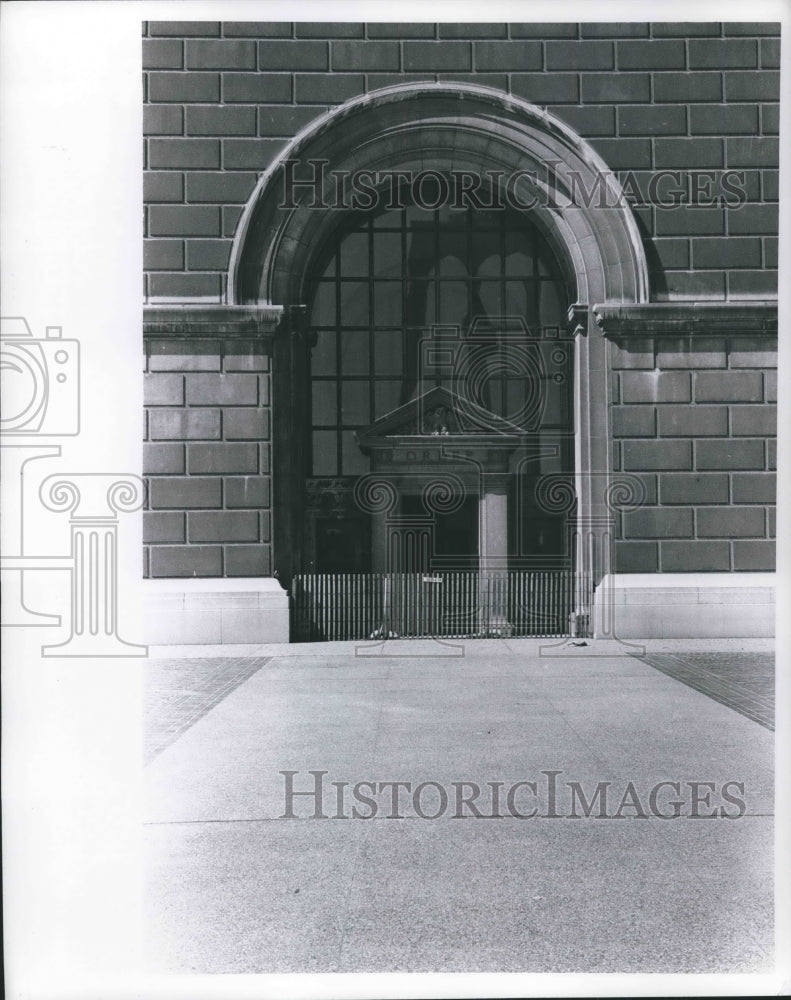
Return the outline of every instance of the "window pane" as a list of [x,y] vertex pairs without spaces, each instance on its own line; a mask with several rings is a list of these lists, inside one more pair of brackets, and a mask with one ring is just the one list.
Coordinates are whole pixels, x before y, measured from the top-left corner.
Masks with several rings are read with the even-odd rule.
[[341,436],[342,438],[342,475],[359,475],[368,472],[370,467],[370,462],[369,457],[363,454],[354,438],[354,431],[343,431]]
[[311,352],[311,370],[314,375],[334,375],[336,370],[336,336],[335,331],[319,331],[316,335],[316,343]]
[[370,321],[369,315],[368,292],[368,284],[361,282],[342,282],[341,287],[341,309],[339,323],[342,327],[355,326],[368,326]]
[[455,278],[468,276],[465,261],[467,247],[465,234],[457,232],[440,232],[439,241],[439,272],[442,276]]
[[336,389],[337,383],[333,381],[314,381],[312,385],[312,422],[314,426],[321,425],[332,425],[336,424],[337,410]]
[[374,229],[387,228],[400,228],[402,220],[403,211],[400,209],[385,212],[375,218],[373,222]]
[[527,273],[533,275],[533,250],[531,234],[526,230],[507,231],[504,238],[505,254],[505,274],[510,275],[519,275]]
[[500,275],[502,262],[500,248],[500,233],[492,232],[479,233],[473,232],[472,243],[472,269],[475,276],[480,277],[495,277]]
[[366,425],[370,423],[369,381],[350,381],[342,383],[342,424],[347,425]]
[[533,273],[533,263],[532,258],[525,253],[517,252],[512,252],[506,256],[504,269],[506,276],[517,277],[521,278],[526,277],[532,277]]
[[495,374],[485,384],[485,389],[484,396],[486,407],[499,416],[506,416],[503,380]]
[[539,298],[541,282],[534,280],[529,280],[524,283],[526,295],[526,302],[524,312],[524,317],[531,331],[536,334],[540,331],[541,323],[539,311]]
[[341,366],[343,375],[369,375],[369,330],[344,330],[341,335]]
[[374,286],[374,325],[379,326],[385,326],[402,325],[402,298],[403,286],[401,282],[385,281],[377,281]]
[[407,234],[407,264],[409,277],[420,277],[427,276],[429,272],[435,265],[435,245],[433,229],[419,228]]
[[525,316],[527,307],[527,294],[524,282],[512,281],[506,282],[506,296],[505,313],[510,316]]
[[524,378],[516,379],[511,378],[507,380],[506,387],[506,407],[505,416],[517,424],[523,419],[525,415],[523,411],[525,406],[526,398],[526,387]]
[[337,475],[337,439],[335,431],[320,430],[312,432],[313,474],[320,476],[328,476]]
[[336,265],[337,255],[333,254],[328,263],[321,277],[324,279],[334,278],[336,275]]
[[456,324],[461,325],[466,321],[468,310],[468,287],[466,282],[444,281],[440,285],[439,323]]
[[441,256],[438,262],[438,268],[439,274],[446,278],[456,278],[463,279],[467,277],[468,273],[465,265],[459,256],[449,254]]
[[477,290],[481,308],[486,316],[491,317],[502,316],[504,312],[504,305],[501,292],[501,283],[498,281],[482,281],[477,283]]
[[367,276],[369,270],[368,249],[368,232],[353,232],[346,236],[341,245],[340,276],[345,277],[362,277]]
[[374,347],[375,357],[375,374],[380,375],[399,376],[402,372],[403,361],[402,350],[402,330],[376,330],[375,335]]
[[[555,277],[554,258],[550,249],[545,240],[541,239],[540,244],[540,255],[538,255],[538,271],[539,275],[547,277]],[[553,265],[551,268],[550,263]]]
[[566,309],[560,298],[559,290],[555,282],[543,281],[541,285],[541,322],[543,326],[562,326]]
[[401,381],[387,381],[379,381],[375,383],[375,420],[389,413],[400,405]]
[[411,281],[407,288],[406,311],[406,321],[408,326],[425,327],[435,322],[435,283],[422,281]]
[[317,286],[315,294],[311,316],[311,325],[315,327],[336,326],[336,286],[334,282],[321,281]]
[[[450,228],[457,229],[466,229],[467,213],[466,209],[455,209],[451,207],[452,201],[451,202],[440,207],[438,211],[438,218],[439,224],[442,229]],[[478,192],[479,198],[482,194]],[[484,199],[488,200],[484,194]],[[453,186],[450,191],[453,192]]]
[[[484,209],[472,212],[472,225],[474,230],[489,229],[499,229],[504,221],[502,211],[497,209],[488,211]],[[490,203],[490,196],[486,195],[484,199]]]
[[402,274],[402,256],[401,233],[377,232],[374,236],[374,277],[400,278]]
[[427,210],[414,205],[408,205],[405,209],[405,217],[407,226],[412,226],[416,225],[424,227],[433,224],[434,214],[433,210]]

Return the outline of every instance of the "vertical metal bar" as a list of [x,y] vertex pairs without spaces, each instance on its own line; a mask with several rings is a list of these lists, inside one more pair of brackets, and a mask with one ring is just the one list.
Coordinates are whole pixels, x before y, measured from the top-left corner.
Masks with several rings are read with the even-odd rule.
[[337,635],[339,639],[345,639],[348,613],[348,594],[349,576],[346,574],[338,574],[339,596],[339,625]]
[[290,635],[293,641],[299,641],[300,636],[299,633],[298,599],[299,581],[299,576],[295,575],[292,579],[290,609]]
[[551,599],[550,606],[548,610],[548,636],[554,636],[562,635],[562,626],[564,595],[564,575],[563,571],[553,570],[548,572],[551,577]]
[[342,618],[342,577],[338,574],[331,574],[333,598],[332,602],[333,632],[333,639],[337,640],[341,637],[340,629],[340,625]]
[[333,630],[336,640],[343,638],[343,576],[339,573],[333,573],[333,584],[335,591],[335,622],[335,626]]
[[541,595],[539,612],[541,625],[540,630],[541,637],[550,637],[557,631],[553,615],[556,597],[554,573],[550,570],[542,570],[540,574],[541,578]]
[[306,609],[307,600],[306,585],[306,579],[305,575],[297,575],[294,591],[295,595],[295,611],[297,626],[301,637],[305,637],[308,630],[305,618],[307,618]]
[[314,608],[315,627],[321,639],[327,639],[323,618],[324,614],[324,607],[322,581],[322,575],[318,574],[311,574],[312,603]]
[[355,574],[356,588],[355,605],[356,609],[355,626],[354,634],[352,636],[353,640],[362,638],[362,582],[363,578],[362,574]]
[[338,574],[332,574],[333,588],[333,638],[336,640],[342,636],[340,630],[342,611],[342,577]]

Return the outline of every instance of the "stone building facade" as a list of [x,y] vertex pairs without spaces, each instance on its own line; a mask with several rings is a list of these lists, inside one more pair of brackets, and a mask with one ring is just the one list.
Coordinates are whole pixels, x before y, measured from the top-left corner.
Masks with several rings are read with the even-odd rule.
[[[151,642],[280,642],[289,639],[289,596],[299,573],[367,573],[387,569],[381,511],[360,501],[362,483],[386,469],[397,478],[401,514],[416,514],[412,500],[437,470],[437,435],[465,451],[443,467],[472,502],[437,515],[445,560],[413,568],[552,566],[561,561],[592,576],[584,613],[594,634],[628,636],[768,635],[773,626],[778,180],[779,25],[766,23],[474,24],[148,22],[143,29],[145,251],[145,553]],[[512,345],[523,365],[463,420],[437,369],[421,370],[420,352],[471,336],[473,317],[498,318],[498,358]],[[510,419],[506,398],[524,415],[531,399],[530,370],[544,378],[542,424]],[[424,425],[430,402],[434,431]]]

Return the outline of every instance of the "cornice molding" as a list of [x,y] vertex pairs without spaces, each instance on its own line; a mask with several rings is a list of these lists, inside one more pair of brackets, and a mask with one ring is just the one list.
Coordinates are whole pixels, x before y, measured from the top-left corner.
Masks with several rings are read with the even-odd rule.
[[284,307],[273,305],[236,305],[183,303],[144,305],[143,336],[196,337],[254,337],[271,336],[275,331],[283,315]]
[[699,336],[733,334],[746,336],[761,335],[778,335],[777,300],[755,300],[751,301],[727,302],[695,301],[638,304],[606,303],[593,305],[594,322],[604,335],[613,339],[650,336]]

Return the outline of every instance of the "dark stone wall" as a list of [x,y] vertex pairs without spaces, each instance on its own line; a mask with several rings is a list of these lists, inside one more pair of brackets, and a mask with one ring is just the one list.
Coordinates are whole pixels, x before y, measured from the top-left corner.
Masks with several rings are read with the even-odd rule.
[[266,347],[254,341],[227,338],[223,340],[151,338],[147,340],[145,386],[146,419],[143,469],[148,481],[148,505],[144,513],[145,575],[155,577],[271,576],[270,358]]
[[[450,81],[479,82],[545,107],[590,141],[612,170],[631,173],[638,196],[659,171],[681,171],[688,199],[690,174],[704,172],[716,204],[668,209],[644,199],[633,207],[648,259],[652,300],[741,300],[777,294],[779,25],[746,23],[498,24],[431,24],[147,22],[143,29],[145,300],[225,302],[229,254],[240,215],[259,178],[293,135],[327,110],[355,96],[397,83]],[[774,450],[776,355],[768,337],[620,339],[611,345],[613,468],[640,475],[646,485],[647,506],[619,518],[615,568],[623,572],[764,570],[774,566]],[[260,343],[208,335],[183,340],[153,337],[147,341],[145,471],[149,479],[149,508],[145,516],[147,576],[268,576],[271,572],[270,355]],[[726,171],[739,171],[747,200],[739,206],[716,202]]]
[[653,299],[700,296],[714,299],[776,293],[778,168],[779,25],[730,23],[514,24],[429,24],[148,22],[143,39],[146,221],[145,294],[150,298],[197,297],[223,301],[230,245],[243,207],[260,176],[289,139],[332,106],[386,85],[421,81],[475,82],[511,93],[550,110],[592,143],[612,170],[633,172],[637,190],[647,196],[649,178],[659,170],[709,171],[712,197],[721,194],[724,171],[742,172],[747,201],[739,207],[712,205],[681,211],[646,204],[634,206],[649,258]]
[[612,424],[615,469],[638,475],[645,485],[647,504],[639,510],[620,515],[615,568],[623,572],[750,571],[775,569],[775,528],[776,340],[756,335],[749,338],[659,338],[648,342],[621,344],[614,353]]

